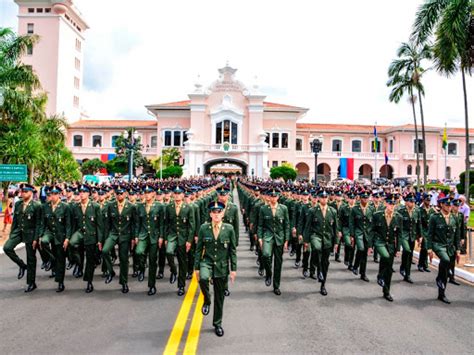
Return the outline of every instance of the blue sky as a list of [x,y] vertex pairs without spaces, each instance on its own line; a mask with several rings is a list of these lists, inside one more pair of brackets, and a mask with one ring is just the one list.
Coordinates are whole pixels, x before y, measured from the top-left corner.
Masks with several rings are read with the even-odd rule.
[[[305,1],[301,0],[177,1],[74,0],[91,27],[86,33],[83,105],[90,117],[96,119],[141,119],[150,118],[143,105],[187,99],[199,74],[204,87],[210,85],[218,76],[217,69],[229,61],[230,65],[238,69],[237,79],[250,86],[256,79],[261,89],[267,96],[266,100],[306,107],[310,109],[304,121],[322,123],[397,124],[412,123],[411,109],[406,99],[396,104],[388,102],[387,69],[400,43],[408,39],[415,12],[422,0],[375,0]],[[431,70],[424,78],[426,96],[424,100],[426,125],[464,126],[464,119],[462,90],[460,75],[448,80]],[[0,0],[0,26],[17,27],[17,7],[13,0]],[[468,94],[474,90],[472,78],[468,78]],[[474,115],[471,102],[470,117]]]

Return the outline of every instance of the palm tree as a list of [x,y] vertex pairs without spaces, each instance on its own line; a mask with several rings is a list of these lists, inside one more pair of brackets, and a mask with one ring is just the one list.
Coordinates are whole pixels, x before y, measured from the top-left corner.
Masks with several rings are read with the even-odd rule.
[[[426,189],[427,175],[426,146],[425,144],[426,140],[424,114],[422,100],[422,96],[424,96],[424,88],[421,82],[421,78],[426,71],[422,66],[422,60],[432,59],[432,52],[431,48],[428,44],[416,45],[411,42],[407,43],[402,43],[397,52],[397,57],[401,59],[393,61],[393,69],[388,71],[390,76],[399,74],[402,71],[410,73],[414,88],[417,90],[421,120],[422,138],[422,144],[421,144],[423,160],[423,184]],[[420,150],[417,145],[417,150]]]
[[412,39],[418,44],[425,43],[434,36],[434,40],[433,55],[436,69],[442,74],[448,77],[454,75],[459,69],[461,72],[464,100],[465,124],[466,155],[465,160],[465,194],[469,202],[469,172],[470,168],[469,151],[469,126],[467,92],[466,88],[465,75],[472,73],[473,59],[470,55],[470,25],[473,20],[474,14],[474,2],[470,0],[428,0],[418,8],[413,28]]
[[[422,108],[421,97],[424,93],[424,88],[420,80],[421,76],[425,71],[421,66],[421,60],[430,56],[430,50],[428,46],[423,46],[419,48],[411,43],[402,43],[397,52],[397,59],[393,60],[389,67],[388,74],[390,76],[386,86],[393,87],[388,99],[392,102],[398,103],[405,94],[408,94],[409,102],[411,103],[415,129],[415,145],[416,163],[417,185],[419,188],[420,182],[419,143],[418,128],[416,116],[415,102],[417,98],[413,91],[417,90],[420,101],[420,111],[423,112]],[[424,184],[426,184],[426,155],[424,129],[424,116],[422,119],[422,131],[423,139],[422,148],[423,152],[424,178]]]

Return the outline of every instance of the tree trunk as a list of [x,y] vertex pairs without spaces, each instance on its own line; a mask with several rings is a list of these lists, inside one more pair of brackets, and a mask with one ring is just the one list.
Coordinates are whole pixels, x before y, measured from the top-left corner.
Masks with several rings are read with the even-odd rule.
[[414,120],[415,132],[415,138],[416,142],[415,144],[416,164],[417,185],[418,190],[419,190],[420,184],[420,171],[419,160],[418,139],[418,132],[415,107],[413,92],[410,92],[410,98],[412,105],[413,116]]
[[469,206],[470,200],[469,192],[470,182],[470,168],[469,145],[469,126],[468,111],[467,92],[465,78],[464,68],[461,68],[462,79],[463,87],[464,100],[465,118],[465,137],[466,143],[465,141],[466,146],[465,153],[466,154],[465,159],[465,194],[467,203]]
[[35,166],[34,168],[34,164],[32,164],[29,170],[28,183],[32,185],[33,185],[34,172]]
[[426,147],[426,140],[425,131],[424,116],[421,93],[419,89],[418,88],[418,92],[420,111],[421,122],[422,132],[422,144],[423,172],[423,186],[426,193],[427,176],[427,172]]

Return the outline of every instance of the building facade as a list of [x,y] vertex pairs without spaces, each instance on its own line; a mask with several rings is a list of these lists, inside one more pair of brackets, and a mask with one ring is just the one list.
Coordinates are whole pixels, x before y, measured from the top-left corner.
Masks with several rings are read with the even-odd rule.
[[[350,158],[353,178],[396,177],[416,177],[416,136],[413,124],[397,126],[377,126],[378,146],[374,145],[374,126],[368,125],[318,123],[297,123],[308,112],[307,108],[269,102],[256,85],[249,88],[234,78],[237,70],[227,65],[219,70],[219,78],[205,90],[201,84],[196,84],[194,92],[188,95],[188,100],[167,103],[146,105],[147,109],[155,116],[156,120],[107,121],[103,120],[82,120],[72,124],[68,132],[68,143],[77,159],[88,159],[113,153],[113,139],[126,128],[135,127],[141,136],[145,155],[150,158],[161,155],[162,149],[176,147],[181,151],[181,161],[186,176],[201,175],[214,171],[232,171],[236,168],[243,174],[260,177],[268,176],[271,167],[287,162],[296,167],[301,178],[313,178],[315,170],[315,160],[310,148],[310,142],[316,138],[322,140],[322,149],[318,156],[318,176],[327,180],[341,176],[341,162]],[[427,126],[426,133],[427,176],[431,179],[457,178],[464,169],[465,143],[463,128],[447,128],[448,146],[446,151],[442,149],[442,137],[444,128]],[[469,146],[472,162],[474,153],[474,130],[470,130],[472,138]],[[422,163],[421,127],[419,127],[420,168]]]

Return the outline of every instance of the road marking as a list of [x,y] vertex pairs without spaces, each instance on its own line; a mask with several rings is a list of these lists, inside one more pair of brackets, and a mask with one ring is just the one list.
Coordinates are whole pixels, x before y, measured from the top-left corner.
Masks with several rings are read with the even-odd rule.
[[196,292],[198,283],[194,274],[188,289],[177,317],[163,354],[168,355],[172,355],[177,354],[181,340],[183,334],[185,329],[190,311],[192,307]]
[[202,305],[203,307],[204,299],[201,291],[198,298],[197,304],[195,308],[191,326],[189,330],[183,354],[196,354],[199,341],[200,333],[203,320],[203,315],[201,311]]

